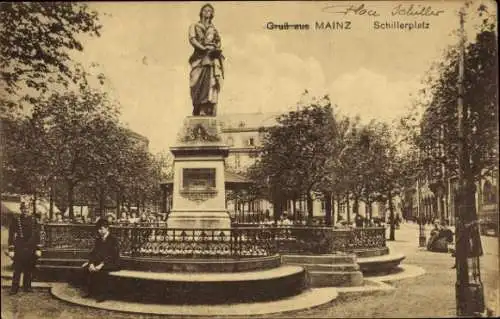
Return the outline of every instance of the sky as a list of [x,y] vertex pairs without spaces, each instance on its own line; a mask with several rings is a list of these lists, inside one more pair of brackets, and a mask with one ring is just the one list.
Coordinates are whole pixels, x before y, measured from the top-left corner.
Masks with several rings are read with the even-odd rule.
[[[439,60],[448,45],[457,43],[457,37],[451,33],[458,28],[458,10],[462,2],[452,1],[401,2],[406,10],[412,3],[416,9],[429,6],[435,11],[443,11],[437,16],[395,16],[391,14],[398,2],[313,2],[212,2],[215,9],[214,23],[222,37],[225,77],[219,101],[218,113],[285,112],[294,108],[306,88],[312,97],[329,94],[332,102],[340,112],[352,116],[359,115],[364,122],[373,119],[389,121],[405,113],[433,62]],[[100,21],[103,26],[101,38],[83,38],[84,51],[75,55],[75,59],[87,65],[97,62],[94,72],[104,72],[106,80],[102,89],[122,105],[122,120],[130,128],[148,138],[152,152],[166,151],[173,145],[185,117],[191,115],[192,107],[189,92],[189,70],[188,59],[193,50],[188,41],[188,29],[191,24],[197,22],[199,11],[204,2],[128,2],[118,3],[95,2],[88,5],[100,13]],[[395,23],[428,23],[428,29],[398,30],[374,30],[375,21]],[[270,30],[265,27],[269,22],[310,24],[310,30]],[[316,22],[350,22],[350,30],[316,30]],[[377,11],[378,17],[360,15],[363,11],[343,13],[349,5],[366,10]]]

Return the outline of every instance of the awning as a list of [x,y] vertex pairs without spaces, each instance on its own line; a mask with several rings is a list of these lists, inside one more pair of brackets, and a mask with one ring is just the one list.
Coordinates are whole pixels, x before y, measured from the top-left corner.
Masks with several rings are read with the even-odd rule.
[[240,175],[232,172],[226,171],[225,172],[225,183],[228,184],[228,183],[233,184],[251,184],[251,181]]
[[1,213],[4,214],[10,213],[11,214],[20,214],[20,204],[19,202],[5,201],[1,201]]
[[[1,204],[1,213],[20,214],[20,203],[18,202],[6,201],[2,201]],[[43,203],[37,203],[36,210],[38,214],[44,215],[48,215],[50,210],[49,205],[50,204],[46,203],[42,202]],[[54,213],[55,213],[59,212],[59,210],[54,204],[53,209]],[[31,213],[33,208],[28,206],[28,212]]]

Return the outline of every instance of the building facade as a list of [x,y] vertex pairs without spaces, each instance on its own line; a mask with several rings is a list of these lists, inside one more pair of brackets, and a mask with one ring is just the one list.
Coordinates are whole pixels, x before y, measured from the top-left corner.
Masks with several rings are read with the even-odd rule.
[[[434,179],[424,178],[417,181],[413,187],[407,190],[404,198],[403,211],[403,217],[410,220],[416,220],[420,218],[430,221],[437,220],[442,220],[447,222],[451,225],[455,225],[456,195],[458,188],[458,178],[455,176],[444,179]],[[475,199],[477,215],[479,220],[488,220],[498,225],[498,179],[493,176],[486,176],[476,183],[476,190]]]
[[[259,113],[221,114],[218,118],[220,122],[223,141],[229,146],[229,154],[225,161],[226,170],[243,175],[255,161],[258,155],[258,149],[262,144],[262,136],[261,129],[276,125],[276,118],[281,113]],[[272,204],[265,200],[259,199],[248,201],[241,200],[237,190],[227,190],[227,208],[233,218],[240,221],[248,221],[263,218],[266,211],[272,216],[273,210]]]

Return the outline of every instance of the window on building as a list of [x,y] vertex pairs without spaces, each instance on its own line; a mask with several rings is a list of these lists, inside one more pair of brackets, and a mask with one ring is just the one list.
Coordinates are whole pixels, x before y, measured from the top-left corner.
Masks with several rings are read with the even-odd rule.
[[248,146],[254,146],[254,138],[249,138],[248,142]]
[[227,140],[227,144],[230,146],[234,146],[234,139],[231,137],[230,136]]

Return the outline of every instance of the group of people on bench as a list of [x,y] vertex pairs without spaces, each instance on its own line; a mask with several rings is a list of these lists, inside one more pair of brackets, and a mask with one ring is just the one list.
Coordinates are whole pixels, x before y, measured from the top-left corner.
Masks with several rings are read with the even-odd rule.
[[449,245],[454,242],[453,238],[454,234],[448,227],[446,222],[434,221],[434,228],[431,230],[430,237],[427,243],[427,250],[435,252],[449,252]]

